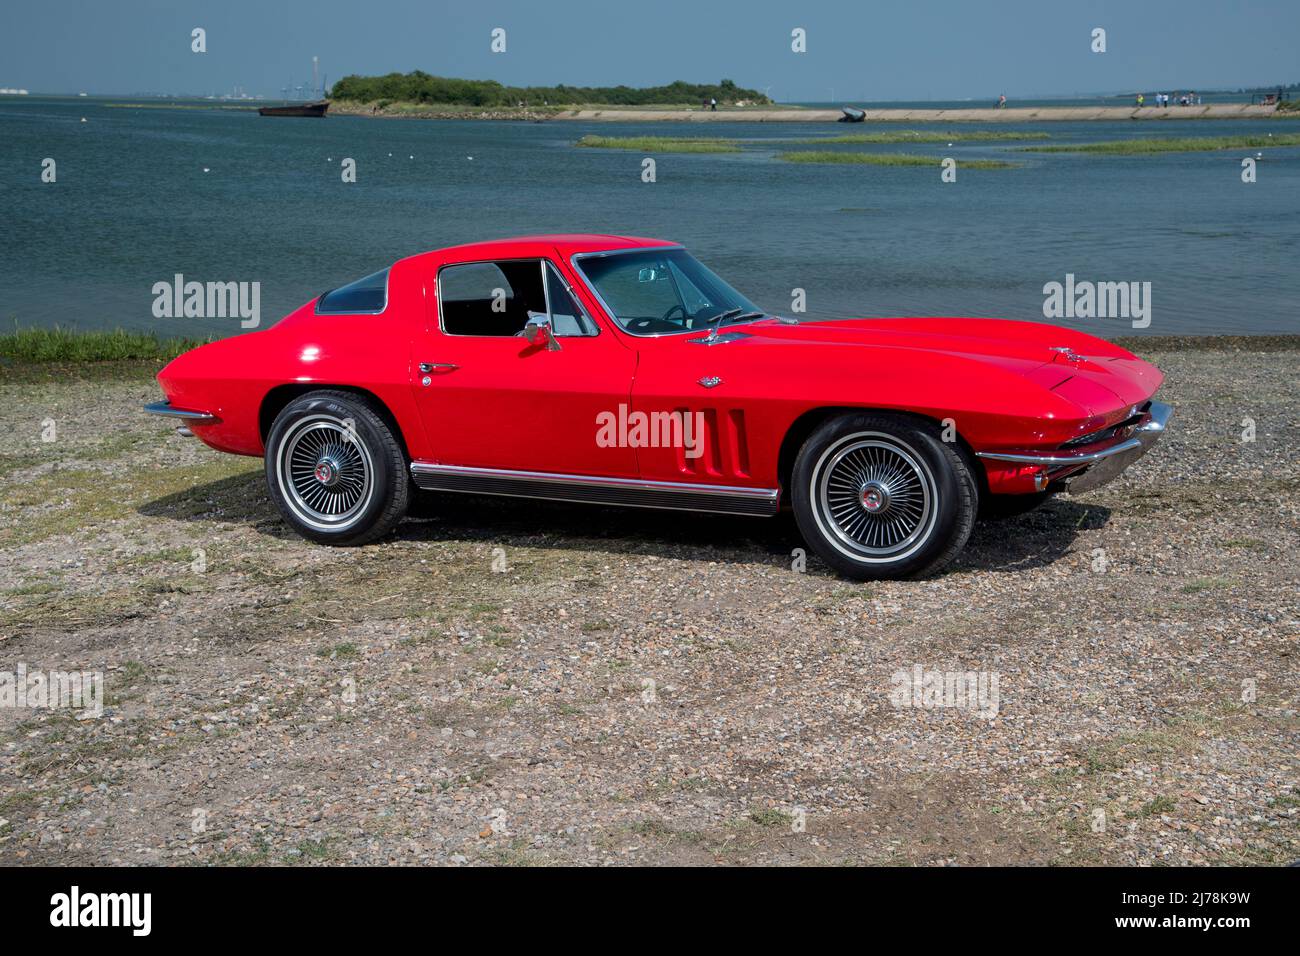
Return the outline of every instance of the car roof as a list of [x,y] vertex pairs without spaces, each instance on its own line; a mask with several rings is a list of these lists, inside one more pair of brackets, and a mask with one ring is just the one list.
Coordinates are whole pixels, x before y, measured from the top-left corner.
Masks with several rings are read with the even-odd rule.
[[552,234],[509,238],[451,246],[410,257],[417,260],[427,257],[448,258],[467,261],[479,259],[528,257],[548,255],[555,251],[565,258],[577,253],[610,251],[643,247],[665,247],[678,245],[677,243],[651,238],[597,234]]

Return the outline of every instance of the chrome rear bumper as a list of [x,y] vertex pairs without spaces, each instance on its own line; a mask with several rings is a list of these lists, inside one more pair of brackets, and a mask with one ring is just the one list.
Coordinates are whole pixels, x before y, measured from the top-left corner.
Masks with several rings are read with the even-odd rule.
[[1060,480],[1066,491],[1077,492],[1091,490],[1109,482],[1140,457],[1163,435],[1173,410],[1169,404],[1153,401],[1148,404],[1141,420],[1134,426],[1128,436],[1112,444],[1097,449],[1086,446],[1076,449],[1062,449],[1049,452],[977,452],[977,457],[1025,465],[1037,465],[1046,467],[1047,484]]
[[144,407],[145,412],[164,416],[178,418],[197,423],[208,423],[217,421],[217,416],[211,413],[173,406],[167,401],[148,403]]

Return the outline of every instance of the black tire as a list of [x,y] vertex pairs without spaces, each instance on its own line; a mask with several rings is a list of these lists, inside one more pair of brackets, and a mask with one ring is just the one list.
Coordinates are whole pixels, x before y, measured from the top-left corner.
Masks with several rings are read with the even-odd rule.
[[877,413],[849,413],[827,420],[804,442],[793,468],[791,494],[796,521],[806,542],[831,566],[844,575],[860,580],[927,576],[947,565],[963,548],[974,525],[980,493],[964,451],[940,439],[937,427],[921,419]]
[[362,545],[390,533],[405,514],[410,496],[410,481],[405,453],[376,402],[363,396],[338,390],[319,390],[292,400],[277,416],[266,441],[265,467],[270,496],[289,523],[304,537],[315,542],[334,545]]
[[982,498],[980,503],[979,518],[989,520],[1002,520],[1025,514],[1038,508],[1054,496],[1055,492],[1042,491],[1023,494],[987,495]]

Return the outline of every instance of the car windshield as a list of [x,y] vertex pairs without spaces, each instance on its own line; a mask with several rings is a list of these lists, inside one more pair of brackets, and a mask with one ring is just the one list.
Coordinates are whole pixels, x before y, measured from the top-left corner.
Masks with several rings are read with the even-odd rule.
[[704,330],[730,322],[760,318],[764,315],[757,307],[684,250],[676,248],[577,256],[574,262],[619,326],[630,333],[644,335],[680,333]]

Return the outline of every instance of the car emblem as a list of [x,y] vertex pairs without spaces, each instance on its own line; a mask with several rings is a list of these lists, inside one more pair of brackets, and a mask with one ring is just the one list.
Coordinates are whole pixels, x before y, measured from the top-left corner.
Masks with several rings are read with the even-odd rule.
[[1078,362],[1084,359],[1070,347],[1051,347],[1050,350],[1060,352],[1066,360],[1073,362]]
[[722,383],[722,378],[715,376],[706,376],[698,380],[698,384],[706,388],[712,388]]

